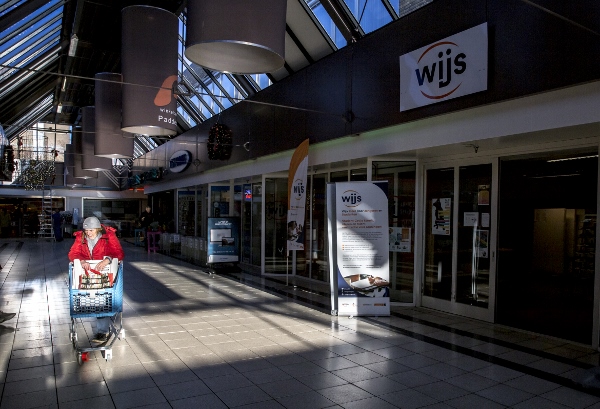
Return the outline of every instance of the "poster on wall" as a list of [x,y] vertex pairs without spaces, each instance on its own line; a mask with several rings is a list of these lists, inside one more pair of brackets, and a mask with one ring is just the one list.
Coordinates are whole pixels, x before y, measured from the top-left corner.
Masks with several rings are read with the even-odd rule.
[[490,220],[490,213],[482,213],[481,216],[481,227],[488,228],[489,228]]
[[451,202],[451,198],[436,198],[432,200],[432,235],[450,235],[450,230]]
[[468,227],[473,227],[478,225],[479,219],[479,213],[477,212],[464,212],[464,215],[463,226]]
[[402,252],[411,253],[411,243],[412,235],[411,228],[395,227],[389,227],[389,252]]
[[478,205],[489,205],[490,203],[490,185],[479,185],[478,188]]
[[344,182],[328,185],[328,215],[332,245],[336,250],[330,270],[333,296],[338,315],[390,315],[389,272],[389,239],[387,182]]
[[207,263],[211,264],[216,263],[230,263],[239,261],[240,236],[239,231],[239,218],[235,217],[209,217],[207,222],[208,228],[208,236]]
[[476,230],[475,245],[476,249],[475,254],[480,258],[489,258],[489,230]]

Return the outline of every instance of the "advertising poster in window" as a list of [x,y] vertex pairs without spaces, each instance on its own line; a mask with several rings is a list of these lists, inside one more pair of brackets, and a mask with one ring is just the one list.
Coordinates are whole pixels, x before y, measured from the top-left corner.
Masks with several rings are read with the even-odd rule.
[[451,209],[451,198],[436,198],[432,200],[432,235],[450,235],[450,231],[451,223],[450,225]]
[[239,231],[239,218],[235,217],[208,217],[208,236],[207,263],[224,263],[239,262],[239,257],[240,238]]
[[478,205],[489,205],[490,203],[490,185],[478,185]]
[[475,241],[476,253],[477,257],[482,258],[489,258],[489,230],[476,230],[476,237]]
[[335,222],[330,225],[335,226],[334,243],[336,250],[335,266],[331,271],[337,283],[337,298],[338,314],[359,315],[390,315],[389,296],[389,238],[387,182],[343,182],[335,184]]
[[389,227],[389,252],[402,252],[411,253],[411,228],[395,227]]

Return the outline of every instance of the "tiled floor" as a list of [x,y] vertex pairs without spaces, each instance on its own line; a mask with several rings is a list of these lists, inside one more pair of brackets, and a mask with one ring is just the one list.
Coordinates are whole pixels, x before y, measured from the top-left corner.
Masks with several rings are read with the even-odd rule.
[[[576,382],[598,364],[598,353],[587,347],[446,314],[414,308],[395,308],[391,317],[350,319],[328,315],[326,287],[293,279],[296,286],[239,273],[212,276],[187,263],[161,254],[147,254],[141,248],[126,244],[124,324],[127,338],[115,342],[112,361],[107,362],[96,352],[91,361],[79,366],[69,338],[69,293],[66,285],[69,239],[61,243],[27,240],[0,241],[0,309],[19,313],[15,318],[0,325],[0,386],[2,393],[0,409],[11,408],[196,408],[432,408],[600,408],[600,394],[594,389],[584,389]],[[77,333],[82,344],[93,332],[94,318],[84,320]]]

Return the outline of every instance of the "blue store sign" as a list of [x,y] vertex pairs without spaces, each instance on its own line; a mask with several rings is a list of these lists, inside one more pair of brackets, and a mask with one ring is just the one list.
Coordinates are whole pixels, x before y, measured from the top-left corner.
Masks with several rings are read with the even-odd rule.
[[184,171],[190,165],[191,161],[191,157],[192,157],[190,152],[186,150],[181,150],[172,154],[169,161],[169,168],[170,172],[175,173],[179,173]]

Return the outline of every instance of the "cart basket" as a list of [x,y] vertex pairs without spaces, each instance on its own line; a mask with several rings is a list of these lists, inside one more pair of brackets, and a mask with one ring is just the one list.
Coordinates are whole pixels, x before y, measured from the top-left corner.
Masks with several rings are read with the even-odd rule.
[[112,288],[93,289],[72,289],[72,275],[73,263],[69,263],[69,281],[70,303],[70,316],[74,318],[113,316],[115,313],[122,312],[123,308],[123,263],[119,262],[118,272]]

